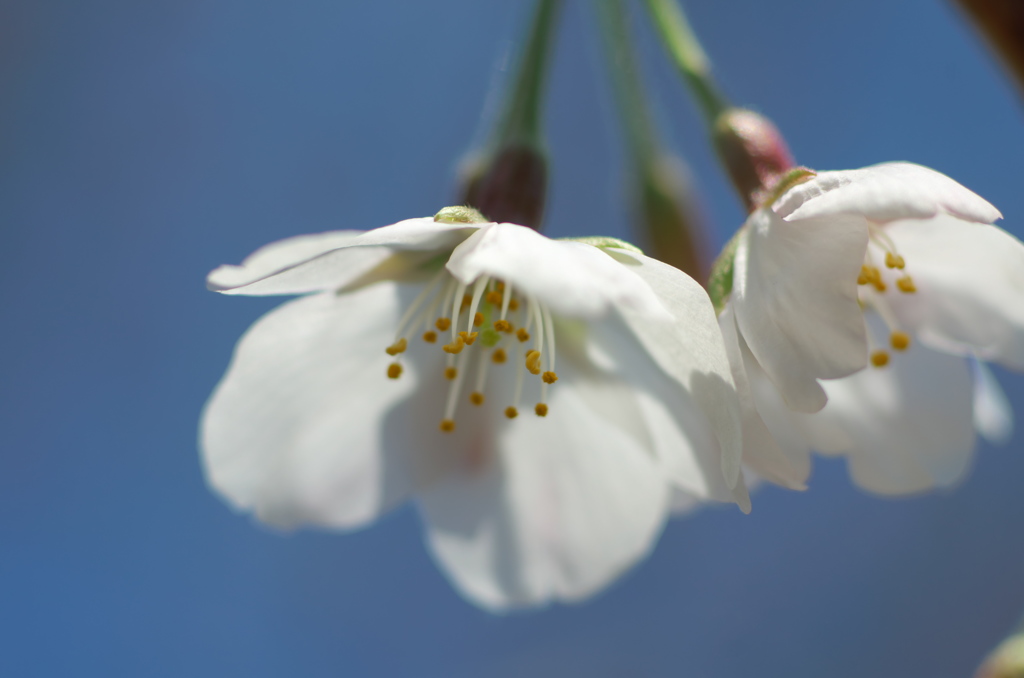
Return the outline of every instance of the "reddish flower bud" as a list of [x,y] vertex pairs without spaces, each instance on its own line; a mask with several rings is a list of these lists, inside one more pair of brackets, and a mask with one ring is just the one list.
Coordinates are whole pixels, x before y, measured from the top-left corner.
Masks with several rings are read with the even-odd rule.
[[713,133],[715,147],[735,187],[742,197],[749,213],[755,210],[779,179],[794,167],[794,161],[784,140],[775,125],[764,116],[749,110],[733,108],[725,111],[716,120]]
[[523,144],[506,146],[480,163],[472,163],[464,178],[460,199],[464,204],[477,208],[489,221],[515,223],[539,230],[545,206],[547,179],[547,165],[543,154],[533,147]]

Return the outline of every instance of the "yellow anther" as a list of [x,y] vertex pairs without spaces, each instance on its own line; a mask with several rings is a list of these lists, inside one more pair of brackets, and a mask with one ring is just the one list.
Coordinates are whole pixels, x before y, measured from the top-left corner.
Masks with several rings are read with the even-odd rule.
[[539,351],[535,350],[531,350],[526,353],[525,360],[525,365],[528,371],[534,374],[540,374],[540,363],[541,355]]
[[495,282],[495,287],[496,291],[500,293],[504,291],[505,285],[503,282],[499,281]]
[[468,294],[465,294],[462,299],[461,304],[461,310],[464,310],[470,306],[472,302],[472,295]]
[[387,372],[387,376],[391,379],[398,379],[403,371],[402,366],[398,363],[391,363],[388,367]]
[[473,344],[478,335],[478,332],[472,332],[460,331],[458,334],[458,338],[460,339],[468,346]]
[[891,269],[902,269],[906,266],[902,256],[888,252],[886,253],[885,262],[886,266]]
[[889,361],[889,357],[888,353],[882,350],[878,350],[871,354],[870,359],[872,365],[879,368],[886,366]]
[[882,279],[880,270],[876,267],[868,265],[863,265],[857,279],[858,285],[872,285],[878,291],[883,293],[886,289],[886,284]]
[[907,293],[912,293],[916,292],[916,287],[912,279],[909,275],[904,277],[897,280],[896,284],[900,291]]
[[478,327],[482,325],[484,321],[484,317],[482,313],[476,311],[473,321],[473,325]]
[[458,373],[457,368],[453,367],[447,367],[444,372],[444,378],[450,381],[456,378]]
[[496,306],[500,305],[502,301],[502,296],[501,292],[497,291],[490,291],[485,296],[485,300],[489,303]]
[[554,383],[559,379],[556,373],[552,371],[545,371],[542,375],[542,379],[545,383],[550,384]]
[[512,419],[516,418],[518,415],[518,410],[514,407],[510,406],[505,409],[504,413],[507,418]]
[[427,331],[422,335],[422,339],[428,343],[435,343],[437,339],[437,334],[432,331]]
[[493,323],[494,330],[502,332],[509,333],[513,332],[512,331],[512,325],[509,321],[505,320],[498,320]]
[[492,361],[497,364],[504,364],[507,360],[507,355],[504,349],[500,348],[496,348],[492,355]]
[[439,317],[435,322],[435,327],[440,331],[445,331],[449,329],[451,325],[451,319],[444,317]]
[[407,340],[404,338],[400,339],[392,345],[386,348],[386,353],[393,356],[401,353],[405,351],[407,347]]
[[516,332],[516,336],[520,342],[527,342],[530,338],[530,334],[523,328],[519,328]]
[[909,346],[911,341],[908,334],[900,331],[895,331],[891,333],[890,342],[893,349],[900,351],[906,350]]
[[535,412],[537,416],[541,417],[545,417],[548,412],[548,406],[544,403],[538,403],[535,407]]
[[443,419],[440,423],[439,429],[443,432],[449,433],[455,431],[455,424],[454,420],[448,419]]
[[517,300],[513,298],[511,298],[509,304],[508,309],[511,311],[515,311],[519,308],[519,304]]
[[470,394],[469,399],[472,404],[478,406],[483,404],[485,399],[484,394],[475,391]]
[[461,352],[465,344],[464,338],[460,335],[455,338],[455,341],[449,344],[445,344],[442,348],[446,353],[457,354]]

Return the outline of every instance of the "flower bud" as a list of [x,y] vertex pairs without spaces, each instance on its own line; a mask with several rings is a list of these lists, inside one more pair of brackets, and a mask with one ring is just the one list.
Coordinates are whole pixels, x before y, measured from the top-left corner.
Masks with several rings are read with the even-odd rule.
[[687,175],[687,169],[678,158],[663,155],[657,158],[644,170],[636,188],[635,205],[636,218],[651,252],[654,257],[683,271],[698,281],[706,280],[708,269],[701,235],[703,231],[702,222]]
[[772,122],[760,114],[745,109],[731,108],[721,114],[715,122],[713,133],[715,147],[736,189],[742,197],[749,213],[754,211],[779,179],[794,166],[794,161],[781,134]]
[[545,206],[547,179],[547,164],[542,152],[529,144],[512,144],[481,160],[471,161],[463,176],[461,202],[477,209],[490,221],[515,223],[539,230]]

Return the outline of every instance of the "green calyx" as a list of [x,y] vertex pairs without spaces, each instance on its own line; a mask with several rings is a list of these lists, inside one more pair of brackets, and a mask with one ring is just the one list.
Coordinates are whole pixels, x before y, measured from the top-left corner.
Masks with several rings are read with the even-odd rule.
[[469,224],[478,223],[487,223],[488,220],[476,209],[468,206],[451,206],[442,209],[434,215],[433,220],[439,223],[465,223]]
[[643,254],[642,250],[629,242],[616,238],[604,236],[587,236],[583,237],[573,237],[559,239],[565,241],[578,242],[603,249],[610,248],[620,249],[640,254]]
[[780,178],[762,204],[762,206],[770,206],[790,189],[797,185],[809,180],[816,175],[816,171],[800,166],[790,170]]
[[717,315],[721,314],[730,295],[733,287],[734,261],[740,238],[744,233],[744,229],[740,228],[727,243],[718,257],[713,264],[708,282],[707,289]]

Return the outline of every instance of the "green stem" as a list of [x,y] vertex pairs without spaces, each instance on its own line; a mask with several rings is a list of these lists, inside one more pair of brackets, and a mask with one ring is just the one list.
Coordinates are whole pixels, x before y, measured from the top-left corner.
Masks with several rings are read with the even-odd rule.
[[657,142],[653,130],[652,119],[644,103],[646,99],[628,32],[625,8],[622,0],[597,0],[597,12],[605,42],[615,101],[618,106],[626,131],[629,148],[638,169],[645,172],[652,165],[657,155]]
[[647,0],[647,6],[660,35],[675,64],[692,90],[709,125],[713,125],[718,116],[730,106],[712,77],[710,63],[679,4],[674,0]]
[[677,160],[659,143],[653,118],[646,104],[647,100],[630,36],[624,0],[595,0],[594,4],[601,27],[616,103],[625,131],[628,152],[633,165],[630,177],[637,229],[655,258],[676,267],[697,279],[703,280],[706,273],[700,245],[700,221],[693,209],[693,204],[681,160]]
[[525,48],[520,58],[512,88],[496,140],[498,146],[505,146],[511,143],[524,143],[538,148],[541,142],[541,112],[554,32],[562,0],[538,0],[536,5]]

